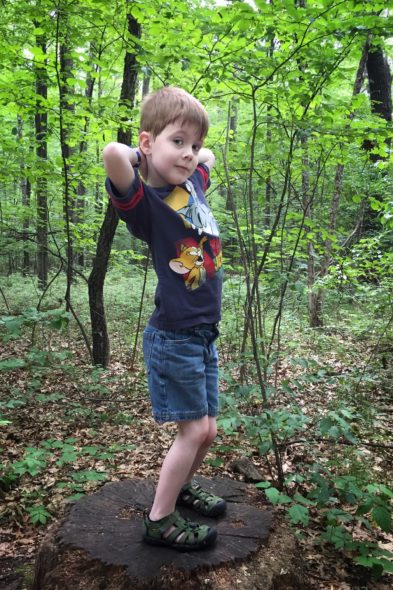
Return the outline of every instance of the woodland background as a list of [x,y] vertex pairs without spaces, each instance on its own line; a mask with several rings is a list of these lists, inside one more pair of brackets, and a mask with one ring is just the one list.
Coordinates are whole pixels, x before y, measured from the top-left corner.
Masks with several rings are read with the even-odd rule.
[[167,84],[181,86],[199,98],[210,113],[211,126],[206,144],[218,156],[208,197],[221,228],[224,251],[225,280],[220,342],[222,405],[219,437],[204,470],[208,474],[228,472],[231,459],[245,455],[259,470],[261,499],[274,505],[277,518],[287,518],[302,544],[315,588],[383,588],[393,571],[391,526],[392,476],[392,426],[393,214],[391,65],[393,54],[393,25],[390,2],[351,0],[258,0],[254,3],[138,0],[2,0],[0,26],[0,98],[2,131],[0,139],[0,416],[3,583],[27,584],[36,545],[47,523],[62,514],[65,498],[73,499],[108,480],[135,476],[154,477],[172,435],[171,425],[158,429],[151,419],[140,348],[140,332],[152,309],[155,280],[145,245],[128,234],[105,195],[101,151],[112,140],[136,144],[140,103],[146,92]]

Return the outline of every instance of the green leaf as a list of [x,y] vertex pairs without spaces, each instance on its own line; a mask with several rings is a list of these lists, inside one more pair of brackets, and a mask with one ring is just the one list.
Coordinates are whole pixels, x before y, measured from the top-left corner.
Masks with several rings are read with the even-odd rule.
[[255,487],[259,489],[265,489],[270,487],[271,486],[270,482],[264,481],[263,482],[259,482],[255,484]]
[[315,502],[307,498],[300,494],[295,494],[294,496],[294,500],[304,505],[313,506],[315,505]]
[[290,519],[293,524],[302,524],[305,526],[307,526],[309,522],[309,511],[306,507],[299,504],[295,504],[289,508],[288,512]]
[[373,518],[378,525],[384,532],[389,533],[392,528],[392,520],[390,511],[385,507],[381,506],[377,506],[372,510],[371,514]]
[[292,502],[292,499],[288,496],[279,492],[276,488],[272,487],[265,490],[265,493],[267,497],[272,504],[284,504]]
[[0,371],[10,371],[18,369],[25,367],[26,363],[25,360],[21,359],[8,359],[0,361]]
[[277,504],[278,502],[278,498],[280,494],[280,493],[276,488],[272,487],[266,490],[265,489],[265,494],[269,501],[273,504]]
[[365,567],[373,568],[376,566],[380,568],[384,571],[389,573],[393,573],[393,563],[387,559],[374,557],[359,556],[354,559],[355,563],[357,563]]
[[46,524],[46,523],[51,516],[50,514],[43,505],[39,505],[41,506],[34,506],[30,508],[27,509],[27,511],[30,515],[30,518],[34,525],[35,524]]
[[80,482],[81,483],[91,481],[101,481],[106,479],[107,477],[107,473],[105,472],[90,471],[86,470],[87,471],[81,471],[73,473],[71,476],[76,482]]
[[265,441],[259,445],[258,448],[260,455],[264,455],[268,453],[270,450],[272,446],[272,445],[271,441]]

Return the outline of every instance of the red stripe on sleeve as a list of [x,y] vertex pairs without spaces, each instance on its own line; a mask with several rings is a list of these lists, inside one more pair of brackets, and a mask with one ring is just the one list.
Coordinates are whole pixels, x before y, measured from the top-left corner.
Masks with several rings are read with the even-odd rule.
[[206,191],[208,187],[207,185],[208,185],[209,176],[205,169],[202,166],[198,165],[197,169],[201,175],[203,183],[203,191]]
[[143,187],[142,182],[137,192],[133,196],[131,200],[126,202],[119,200],[112,196],[112,201],[116,208],[122,211],[127,211],[131,210],[140,202],[144,195]]

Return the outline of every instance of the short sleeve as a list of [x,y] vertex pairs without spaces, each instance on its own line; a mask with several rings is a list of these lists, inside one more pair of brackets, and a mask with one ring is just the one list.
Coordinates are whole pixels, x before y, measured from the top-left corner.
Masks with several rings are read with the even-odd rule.
[[198,172],[202,179],[202,186],[203,192],[207,192],[206,191],[210,186],[211,182],[210,181],[210,171],[208,167],[204,164],[198,164],[197,169]]
[[105,187],[111,200],[121,219],[126,222],[127,226],[133,235],[145,241],[149,242],[150,230],[150,217],[148,207],[148,201],[145,197],[145,186],[141,180],[139,175],[135,169],[135,178],[129,190],[126,195],[120,195],[116,187],[112,182],[109,177],[106,178]]

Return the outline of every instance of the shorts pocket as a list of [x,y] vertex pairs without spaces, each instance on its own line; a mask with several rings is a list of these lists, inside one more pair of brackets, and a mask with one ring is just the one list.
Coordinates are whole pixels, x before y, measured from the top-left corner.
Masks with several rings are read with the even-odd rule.
[[159,336],[163,339],[165,343],[175,343],[173,344],[180,343],[178,344],[189,342],[194,337],[194,333],[188,331],[172,330],[174,331],[159,330]]
[[150,370],[151,363],[151,359],[153,348],[155,337],[156,334],[149,331],[150,332],[144,332],[143,337],[143,350],[144,360],[147,372],[151,371]]

